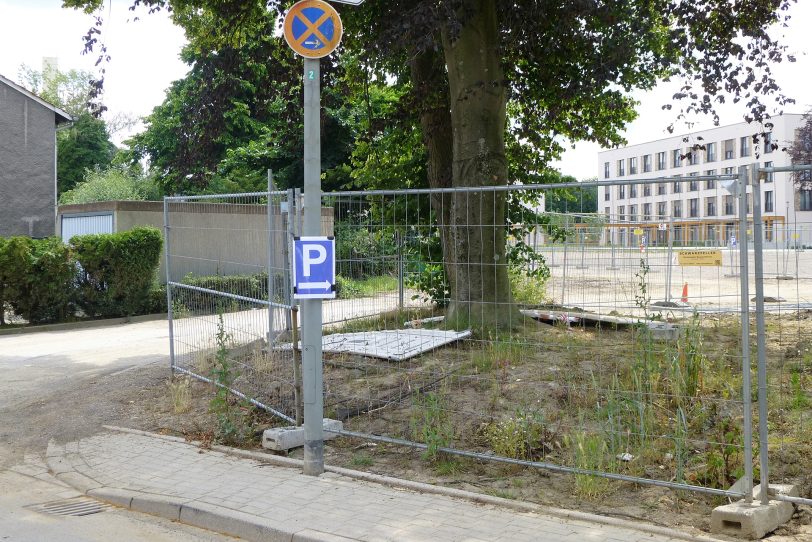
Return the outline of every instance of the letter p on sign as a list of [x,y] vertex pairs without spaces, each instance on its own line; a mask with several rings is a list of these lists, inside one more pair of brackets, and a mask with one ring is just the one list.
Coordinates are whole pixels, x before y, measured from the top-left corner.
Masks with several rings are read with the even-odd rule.
[[307,244],[303,248],[304,251],[302,260],[303,268],[303,273],[305,277],[311,277],[313,273],[313,267],[325,263],[327,258],[327,250],[323,245]]

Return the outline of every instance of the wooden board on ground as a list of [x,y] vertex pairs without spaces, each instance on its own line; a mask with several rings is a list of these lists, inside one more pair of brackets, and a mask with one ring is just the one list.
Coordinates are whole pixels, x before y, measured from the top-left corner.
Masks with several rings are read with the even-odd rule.
[[643,320],[636,318],[584,312],[582,311],[568,311],[544,309],[540,310],[536,309],[528,309],[519,311],[524,315],[539,320],[547,322],[576,323],[583,321],[598,323],[606,323],[616,325],[636,325]]

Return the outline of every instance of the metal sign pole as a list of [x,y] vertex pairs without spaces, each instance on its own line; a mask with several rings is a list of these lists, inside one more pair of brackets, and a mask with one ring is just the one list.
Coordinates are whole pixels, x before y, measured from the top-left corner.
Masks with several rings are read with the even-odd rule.
[[[322,310],[322,299],[301,299],[302,317],[304,421],[305,440],[303,472],[307,475],[317,476],[324,472],[323,409]],[[304,212],[303,236],[317,236],[321,235],[320,138],[320,60],[305,58],[304,63]]]
[[752,502],[753,494],[752,425],[751,368],[750,353],[749,286],[748,251],[747,242],[747,213],[746,206],[747,166],[740,166],[738,173],[739,177],[736,184],[739,216],[739,235],[741,240],[739,244],[740,260],[740,293],[741,327],[742,385],[743,421],[745,502]]

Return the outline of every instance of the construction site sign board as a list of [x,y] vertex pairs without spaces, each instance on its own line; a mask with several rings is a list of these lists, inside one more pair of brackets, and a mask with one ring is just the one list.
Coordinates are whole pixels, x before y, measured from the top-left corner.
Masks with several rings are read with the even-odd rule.
[[722,250],[682,250],[678,252],[678,262],[680,266],[722,266]]

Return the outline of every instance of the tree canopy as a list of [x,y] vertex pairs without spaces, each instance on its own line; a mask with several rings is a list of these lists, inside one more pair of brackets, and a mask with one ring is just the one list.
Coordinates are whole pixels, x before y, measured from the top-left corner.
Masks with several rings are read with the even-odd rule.
[[[433,187],[496,186],[537,179],[562,150],[562,139],[595,141],[607,147],[624,143],[620,131],[635,115],[631,90],[652,88],[659,80],[674,78],[684,83],[667,108],[674,108],[675,120],[694,112],[715,115],[715,107],[729,98],[742,103],[745,119],[760,122],[787,103],[772,75],[772,65],[788,58],[785,48],[767,33],[771,25],[788,23],[787,9],[796,0],[595,0],[573,1],[525,0],[367,0],[361,7],[339,6],[347,31],[340,51],[322,63],[326,82],[337,82],[348,58],[368,81],[403,90],[391,107],[400,126],[418,128],[424,149],[426,182]],[[287,127],[297,127],[298,62],[286,48],[274,47],[271,28],[291,2],[275,0],[134,0],[133,8],[168,9],[191,43],[184,53],[194,65],[195,84],[172,89],[178,98],[173,105],[204,125],[208,140],[202,147],[191,132],[180,132],[190,138],[177,141],[177,154],[205,162],[214,157],[194,155],[215,148],[214,156],[228,155],[231,134],[244,130],[248,150],[272,149],[285,155],[273,129],[265,132],[253,121],[284,118]],[[477,320],[486,325],[510,321],[511,301],[505,259],[505,197],[501,192],[486,191],[434,205],[452,298],[448,320]],[[98,24],[85,35],[86,47],[107,59]],[[273,84],[266,88],[249,88],[245,70],[264,70]],[[368,142],[396,141],[390,126],[369,126]],[[94,12],[104,0],[64,0],[64,5]],[[267,95],[254,110],[242,99],[246,91]],[[344,96],[350,102],[368,99],[372,92]],[[375,164],[367,157],[354,155],[354,163]],[[482,209],[482,216],[470,217],[468,208]],[[472,224],[493,224],[485,233]],[[358,85],[347,84],[344,90],[358,90]]]

